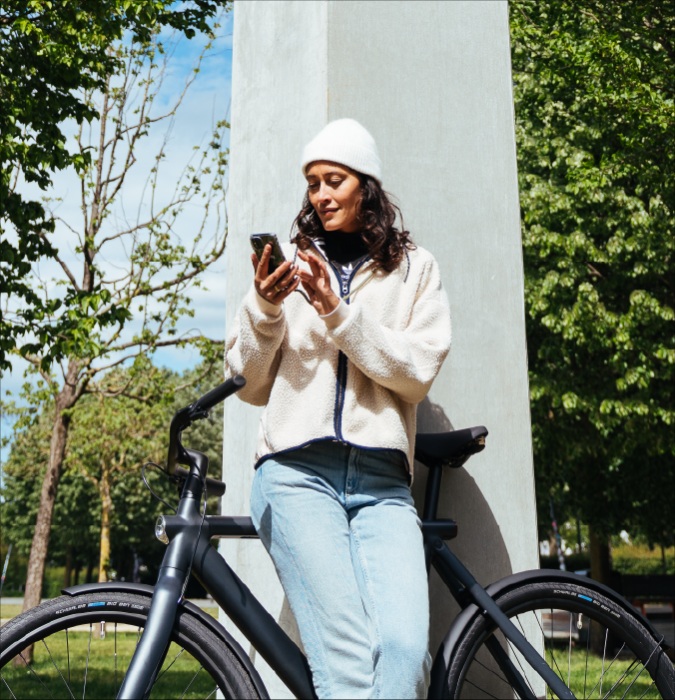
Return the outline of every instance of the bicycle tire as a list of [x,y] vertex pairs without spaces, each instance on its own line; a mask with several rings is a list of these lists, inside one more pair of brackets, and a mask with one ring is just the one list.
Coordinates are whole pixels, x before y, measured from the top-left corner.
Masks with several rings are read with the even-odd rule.
[[[0,660],[0,695],[13,698],[115,698],[148,616],[151,598],[140,594],[106,591],[55,598],[21,614],[2,627]],[[248,671],[226,643],[186,608],[182,607],[178,611],[169,650],[150,694],[150,698],[215,697],[217,688],[227,698],[260,698]],[[23,649],[34,643],[33,663],[27,664]]]
[[[571,582],[526,582],[516,588],[501,593],[495,599],[501,609],[539,651],[544,651],[549,664],[578,698],[603,697],[675,697],[675,672],[665,650],[636,615],[589,587]],[[526,675],[529,691],[536,697],[554,697],[541,678],[528,668],[524,659],[504,637],[489,618],[479,613],[467,627],[457,645],[447,673],[447,688],[450,698],[522,697],[507,679],[503,669],[498,667],[485,644],[498,640],[520,672]]]

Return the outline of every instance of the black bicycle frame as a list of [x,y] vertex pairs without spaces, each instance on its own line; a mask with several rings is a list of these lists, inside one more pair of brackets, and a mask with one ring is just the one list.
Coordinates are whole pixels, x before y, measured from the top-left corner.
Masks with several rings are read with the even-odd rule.
[[[176,612],[190,569],[217,603],[279,676],[297,698],[316,698],[306,657],[210,543],[211,538],[258,537],[249,517],[208,516],[205,520],[197,508],[198,502],[184,500],[177,516],[165,516],[167,534],[172,537],[161,568],[146,626],[118,697],[123,698],[145,697],[149,693],[165,655]],[[453,532],[452,521],[423,523],[425,543],[433,549],[432,564],[460,604],[465,606],[468,597],[493,619],[505,635],[523,655],[531,666],[560,698],[574,698],[573,694],[551,669],[440,538]],[[514,667],[507,654],[498,643],[492,651],[500,665],[523,697],[533,697],[521,673]],[[194,546],[196,528],[198,541]]]
[[[207,478],[208,457],[197,451],[183,448],[180,442],[180,432],[190,421],[234,391],[232,379],[174,416],[170,433],[169,464],[181,463],[191,467],[185,481],[176,515],[163,517],[164,527],[169,543],[159,573],[146,625],[118,695],[121,700],[148,696],[166,655],[177,612],[191,571],[297,698],[316,698],[308,663],[304,655],[210,543],[211,538],[236,537],[258,537],[249,517],[206,516],[199,511],[202,497],[210,482],[221,496],[223,484]],[[436,512],[440,490],[441,468],[435,465],[429,472],[422,524],[427,565],[432,564],[463,609],[471,602],[496,623],[510,642],[520,651],[531,666],[560,698],[570,699],[575,697],[452,552],[444,541],[455,536],[457,529],[454,521],[436,519]],[[523,677],[510,660],[507,653],[495,639],[489,649],[504,672],[523,697],[533,697]],[[432,670],[432,688],[440,689],[445,669],[435,666]]]
[[[475,603],[484,615],[492,619],[504,635],[522,654],[531,667],[548,685],[559,698],[572,700],[576,697],[504,613],[445,543],[435,533],[429,537],[425,533],[425,543],[433,548],[432,564],[460,606],[465,607],[468,599]],[[521,698],[535,698],[521,674],[497,640],[494,638],[487,646],[502,670],[518,692]],[[432,679],[432,687],[438,686]]]
[[216,537],[258,537],[249,518],[212,516],[204,517],[199,511],[199,499],[192,497],[189,491],[197,485],[188,481],[177,514],[173,516],[164,516],[166,532],[170,540],[159,573],[146,625],[118,695],[120,699],[132,699],[148,696],[166,655],[177,610],[191,571],[296,696],[300,698],[316,698],[307,660],[298,647],[282,629],[210,543],[210,539]]

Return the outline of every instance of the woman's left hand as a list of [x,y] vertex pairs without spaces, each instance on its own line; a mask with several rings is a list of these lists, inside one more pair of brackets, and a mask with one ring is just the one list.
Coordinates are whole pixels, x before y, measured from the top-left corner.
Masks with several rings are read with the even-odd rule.
[[330,284],[330,275],[324,261],[311,252],[299,251],[298,256],[309,265],[309,270],[298,269],[297,273],[313,307],[322,316],[329,314],[337,308],[341,300],[333,291]]

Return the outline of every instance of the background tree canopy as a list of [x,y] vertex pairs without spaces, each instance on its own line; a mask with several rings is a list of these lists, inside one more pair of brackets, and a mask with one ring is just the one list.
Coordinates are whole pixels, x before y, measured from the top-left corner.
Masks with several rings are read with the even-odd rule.
[[[548,528],[550,497],[554,500],[558,522],[577,518],[605,539],[623,528],[656,544],[673,544],[675,468],[675,272],[673,268],[675,189],[675,11],[672,1],[656,0],[618,3],[607,0],[510,0],[513,73],[525,267],[532,415],[539,514],[542,531]],[[147,48],[166,26],[188,35],[208,31],[215,12],[226,3],[203,0],[180,3],[156,0],[7,1],[0,8],[0,255],[2,291],[16,300],[14,315],[0,320],[0,366],[7,367],[6,354],[21,349],[50,384],[51,396],[35,391],[36,414],[18,424],[6,470],[3,534],[27,553],[40,498],[39,483],[48,468],[50,435],[61,420],[64,473],[54,511],[51,561],[67,558],[69,545],[87,531],[85,558],[98,560],[101,523],[99,468],[87,451],[89,422],[83,416],[101,411],[112,426],[136,406],[131,383],[113,399],[105,385],[120,356],[111,328],[138,313],[164,331],[189,305],[167,298],[169,311],[160,314],[155,306],[176,284],[150,285],[146,276],[176,267],[174,253],[185,263],[186,278],[198,273],[206,257],[178,247],[170,249],[163,227],[170,224],[169,207],[152,221],[153,244],[134,245],[129,267],[140,274],[136,283],[102,288],[106,270],[95,259],[101,245],[121,233],[102,227],[107,200],[100,193],[113,192],[119,174],[95,164],[126,161],[86,142],[67,141],[62,127],[67,120],[103,134],[107,117],[119,132],[122,114],[134,116],[134,105],[111,112],[116,99],[121,106],[127,94],[115,80],[135,65],[129,58],[130,43]],[[90,284],[79,289],[60,254],[52,216],[24,185],[47,191],[56,172],[75,167],[85,185],[78,253]],[[126,572],[125,552],[142,547],[154,512],[133,484],[141,483],[118,458],[118,477],[112,488],[110,565]],[[62,297],[45,295],[31,275],[43,255],[63,268]],[[135,339],[142,351],[176,339],[174,329],[163,335],[144,327]],[[119,376],[143,382],[145,372],[162,379],[156,368],[127,361]],[[137,288],[142,304],[110,306],[112,292]],[[199,429],[218,455],[218,418]],[[133,443],[134,463],[155,451],[150,437],[146,446]],[[60,378],[47,372],[61,361],[68,370]],[[78,391],[53,408],[67,386]],[[76,439],[68,446],[65,438],[71,421]],[[211,201],[194,176],[195,193]],[[52,460],[57,482],[62,463]],[[145,134],[145,122],[137,121],[138,136]],[[152,412],[148,424],[164,420]]]
[[[194,0],[178,3],[168,0],[7,0],[0,7],[0,229],[4,232],[0,241],[0,284],[4,292],[24,301],[25,313],[12,323],[0,319],[0,368],[9,368],[6,356],[26,333],[39,329],[46,301],[35,293],[26,277],[39,258],[55,256],[55,249],[49,235],[54,229],[54,221],[41,202],[21,190],[24,183],[33,183],[44,191],[50,186],[54,173],[71,165],[80,171],[90,163],[91,155],[67,144],[62,126],[70,119],[81,125],[98,117],[96,105],[85,97],[93,91],[105,89],[107,79],[121,70],[124,58],[110,48],[127,33],[135,43],[147,43],[158,29],[165,27],[178,30],[190,38],[197,32],[210,32],[209,21],[226,2],[215,0]],[[17,233],[13,240],[4,234],[7,227]]]
[[[2,239],[3,274],[7,277],[0,341],[0,364],[9,365],[5,352],[24,357],[51,399],[53,421],[48,462],[35,518],[23,606],[29,608],[39,602],[59,481],[62,473],[74,407],[91,392],[149,401],[165,379],[147,360],[160,348],[193,346],[218,364],[223,339],[208,339],[198,327],[186,330],[178,325],[194,315],[192,304],[208,270],[223,254],[227,232],[225,205],[227,153],[223,135],[227,127],[223,111],[214,110],[205,134],[202,123],[190,132],[191,148],[180,165],[168,157],[172,124],[207,57],[215,54],[214,43],[226,3],[203,0],[186,1],[53,2],[39,0],[4,5],[0,19],[8,52],[3,52],[1,134],[3,225],[8,224],[10,235]],[[110,548],[111,497],[124,460],[110,447],[95,472],[85,467],[79,471],[101,497],[101,543]],[[127,370],[124,382],[106,385],[99,377],[111,378],[110,370],[122,366]],[[177,48],[185,38],[196,38],[197,52],[188,57]],[[67,204],[58,216],[58,185],[68,181]],[[36,390],[23,396],[31,404],[45,406],[45,395]],[[46,193],[36,209],[28,200],[42,189]],[[111,552],[102,550],[100,570],[103,577]],[[116,420],[113,416],[104,428],[114,440]],[[138,426],[135,449],[142,449],[142,426]],[[141,144],[154,143],[152,156]],[[82,449],[93,442],[80,436]],[[58,169],[64,171],[58,182],[52,177]]]
[[[130,371],[118,369],[101,378],[101,391],[84,397],[72,411],[70,439],[55,505],[49,559],[52,565],[65,565],[65,585],[73,584],[76,571],[84,567],[91,574],[98,566],[98,575],[130,580],[136,576],[151,584],[165,550],[151,535],[157,515],[167,512],[167,507],[154,498],[143,483],[141,466],[150,461],[165,465],[169,426],[172,414],[222,382],[222,367],[205,364],[180,375],[164,371],[165,381],[162,395],[153,397],[152,401],[141,401],[128,397],[106,395],[105,389],[128,380]],[[48,463],[53,401],[47,397],[21,426],[13,438],[10,456],[5,465],[1,490],[3,544],[10,542],[14,545],[10,585],[17,586],[31,546],[33,528],[40,499],[40,486]],[[222,465],[223,408],[221,404],[213,410],[209,419],[198,422],[185,433],[185,444],[206,453],[211,460],[210,473],[220,475]],[[152,469],[147,469],[146,477],[154,492],[173,506],[177,503],[177,489]],[[218,512],[217,504],[210,504],[209,513]],[[157,370],[148,368],[147,377],[151,378]]]
[[558,519],[579,518],[604,537],[623,529],[646,536],[651,543],[672,544],[675,513],[673,500],[675,451],[675,275],[673,270],[675,191],[675,146],[673,139],[675,84],[675,15],[672,2],[658,0],[618,3],[605,0],[513,0],[510,4],[518,157],[525,262],[528,341],[536,474],[541,525],[549,524],[548,496],[555,498]]

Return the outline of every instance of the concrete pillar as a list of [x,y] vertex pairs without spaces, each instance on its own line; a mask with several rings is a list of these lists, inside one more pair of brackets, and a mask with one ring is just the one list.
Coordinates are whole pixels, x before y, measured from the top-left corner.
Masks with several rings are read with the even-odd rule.
[[[374,134],[383,160],[384,187],[397,198],[414,239],[437,255],[453,311],[453,349],[427,400],[420,408],[420,430],[435,431],[484,424],[490,429],[486,450],[446,479],[443,514],[459,520],[459,536],[452,546],[483,584],[512,572],[538,566],[523,300],[523,276],[519,220],[507,5],[505,1],[273,1],[235,3],[230,187],[229,192],[230,230],[226,261],[225,292],[228,325],[251,281],[248,235],[255,231],[275,231],[285,240],[301,203],[304,185],[298,164],[304,144],[331,119],[353,116]],[[228,485],[223,513],[247,514],[259,410],[234,399],[226,402],[224,477]],[[239,572],[277,617],[292,628],[292,621],[273,569],[259,542],[230,543],[222,547]],[[432,655],[451,620],[453,608],[434,575],[432,582]],[[288,697],[288,691],[262,669],[272,697]],[[415,490],[421,492],[425,476],[418,467]]]

